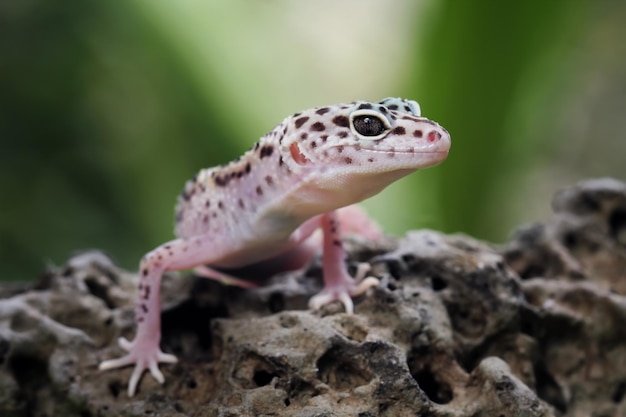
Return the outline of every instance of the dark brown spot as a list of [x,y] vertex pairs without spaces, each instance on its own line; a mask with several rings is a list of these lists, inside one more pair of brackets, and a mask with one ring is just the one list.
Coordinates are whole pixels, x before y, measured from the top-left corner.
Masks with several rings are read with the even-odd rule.
[[294,123],[296,128],[299,128],[309,120],[309,117],[305,116],[306,117],[303,117],[296,119]]
[[144,277],[148,275],[148,270],[149,269],[145,268],[142,270],[142,274]]
[[348,117],[341,115],[337,115],[339,116],[335,116],[332,120],[335,125],[342,127],[348,127],[349,125],[349,121]]
[[210,200],[206,200],[205,203],[205,207],[208,208],[210,207]]
[[398,109],[398,105],[394,104],[387,106],[389,110],[396,110]]
[[299,112],[297,113],[296,113],[291,117],[297,117],[301,115],[303,113]]
[[217,216],[217,212],[212,212],[212,218],[216,218]]
[[314,141],[312,141],[310,145],[311,148],[315,148],[317,147],[317,143]]
[[337,146],[336,148],[338,153],[341,154],[343,152],[344,148],[343,146]]
[[359,104],[358,109],[371,109],[372,107],[373,106],[369,103],[364,103],[360,105]]
[[321,115],[325,114],[326,113],[331,110],[327,107],[322,107],[316,111],[316,114]]
[[418,129],[414,131],[413,134],[414,137],[421,138],[423,137],[423,131],[419,129]]
[[238,204],[241,209],[244,209],[245,207],[243,200],[241,198],[239,199],[238,200]]
[[344,158],[344,161],[348,164],[352,164],[353,160],[351,159],[353,158],[348,157]]
[[406,112],[411,112],[411,108],[407,105],[405,105],[404,108]]
[[328,152],[327,151],[323,151],[322,153],[323,157],[328,157]]
[[245,167],[245,170],[246,174],[250,172],[251,171],[251,167],[250,163],[247,163]]
[[374,160],[373,158],[368,158],[368,160],[367,158],[368,162],[372,163]]
[[260,151],[260,158],[263,158],[271,156],[274,150],[274,147],[271,145],[265,145],[267,146],[263,146]]
[[265,178],[266,183],[271,186],[272,185],[274,184],[273,178],[271,176],[267,175]]
[[280,155],[279,162],[279,166],[282,166],[284,163],[283,157],[281,156]]
[[263,191],[261,187],[259,185],[258,187],[257,185],[256,190],[257,195],[263,195]]
[[325,143],[327,141],[328,137],[328,135],[321,135],[320,138],[322,141],[323,142]]
[[202,223],[206,223],[204,224],[208,223],[209,219],[208,213],[207,215],[206,213],[203,217],[202,221],[204,222]]
[[221,201],[218,202],[218,207],[220,210],[224,208],[223,202]]
[[397,126],[390,132],[393,134],[398,135],[402,135],[406,134],[406,132],[405,128],[401,126]]
[[337,136],[340,138],[344,138],[348,136],[348,132],[346,131],[342,131],[338,132]]
[[245,173],[244,171],[238,171],[237,174],[237,178],[241,178]]
[[148,313],[148,309],[146,305],[145,304],[141,304],[141,308],[144,313]]
[[300,135],[300,137],[303,141],[304,140],[308,137],[308,133],[304,132]]
[[325,126],[323,123],[319,122],[315,122],[311,127],[311,130],[314,131],[323,131],[325,130]]
[[354,150],[357,151],[361,150],[361,146],[359,144],[355,144],[353,147]]
[[230,179],[230,177],[228,176],[220,177],[222,176],[216,176],[214,179],[215,184],[220,187],[224,187],[229,183]]
[[341,241],[340,241],[336,239],[334,240],[333,241],[333,245],[339,247],[342,245]]
[[259,148],[260,144],[260,142],[256,142],[253,148],[255,151]]
[[384,106],[380,106],[379,109],[380,112],[384,114],[387,114],[387,110]]

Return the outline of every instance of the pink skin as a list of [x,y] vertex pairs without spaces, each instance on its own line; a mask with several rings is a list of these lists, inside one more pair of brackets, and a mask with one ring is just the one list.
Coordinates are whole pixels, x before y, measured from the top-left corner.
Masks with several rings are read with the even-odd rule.
[[[379,283],[374,277],[365,277],[367,264],[358,268],[356,280],[349,276],[345,262],[346,254],[340,236],[340,223],[348,232],[361,234],[370,239],[379,240],[382,236],[381,229],[353,204],[377,193],[396,180],[417,170],[435,165],[446,159],[450,146],[450,135],[438,124],[420,116],[418,103],[399,99],[386,99],[378,103],[359,102],[312,109],[287,118],[242,157],[228,165],[202,171],[186,185],[177,209],[177,238],[155,249],[144,257],[140,265],[139,297],[136,309],[137,334],[132,343],[121,337],[119,345],[129,353],[121,358],[101,362],[99,369],[111,369],[129,365],[135,365],[128,387],[128,395],[133,397],[143,371],[148,370],[159,383],[165,381],[157,363],[175,363],[177,358],[160,350],[160,306],[159,295],[162,274],[167,271],[195,269],[200,275],[232,285],[255,286],[248,281],[217,271],[261,264],[276,265],[297,252],[303,257],[287,267],[299,267],[321,246],[323,253],[324,289],[309,301],[313,309],[338,299],[348,314],[353,312],[352,297]],[[314,231],[320,229],[322,233],[322,242]]]

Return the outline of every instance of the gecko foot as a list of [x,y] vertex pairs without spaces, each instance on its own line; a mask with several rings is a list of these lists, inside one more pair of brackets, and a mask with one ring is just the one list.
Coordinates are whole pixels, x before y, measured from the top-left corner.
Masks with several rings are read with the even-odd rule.
[[353,314],[354,306],[351,297],[365,293],[371,287],[377,286],[381,283],[377,278],[366,275],[370,268],[369,264],[365,263],[358,264],[356,276],[353,280],[350,276],[337,279],[330,282],[325,282],[325,285],[321,292],[312,297],[309,301],[309,308],[314,309],[319,309],[324,305],[334,301],[340,301],[345,307],[346,313]]
[[163,353],[158,346],[158,344],[152,343],[137,343],[138,340],[131,342],[124,338],[119,338],[119,345],[129,353],[121,358],[104,361],[100,363],[98,370],[106,370],[118,368],[134,364],[135,366],[128,384],[128,393],[129,397],[134,396],[140,378],[145,370],[149,370],[153,377],[161,384],[164,382],[164,377],[158,367],[158,363],[176,363],[177,359],[174,355]]

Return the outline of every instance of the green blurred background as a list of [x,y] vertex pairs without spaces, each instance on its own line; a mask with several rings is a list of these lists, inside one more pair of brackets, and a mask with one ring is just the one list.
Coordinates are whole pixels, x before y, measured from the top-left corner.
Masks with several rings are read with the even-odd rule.
[[450,232],[459,231],[500,243],[517,224],[548,217],[550,196],[557,189],[589,176],[624,177],[626,86],[626,2],[622,1],[530,0],[521,2],[444,0],[182,1],[132,0],[120,2],[20,0],[0,2],[0,280],[32,280],[49,263],[61,263],[76,250],[101,248],[124,267],[134,269],[143,253],[172,237],[173,204],[185,181],[201,168],[232,160],[286,116],[304,108],[338,102],[399,96],[419,100],[424,114],[449,129],[454,142],[449,159],[439,167],[409,176],[366,204],[370,212],[390,233],[399,234],[411,228],[428,227]]

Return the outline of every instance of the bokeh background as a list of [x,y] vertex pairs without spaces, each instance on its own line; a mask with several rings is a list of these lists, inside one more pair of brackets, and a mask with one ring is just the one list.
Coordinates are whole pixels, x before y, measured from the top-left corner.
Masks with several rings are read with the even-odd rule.
[[366,203],[371,214],[393,235],[418,226],[465,233],[494,242],[502,242],[516,225],[547,218],[551,193],[586,177],[611,176],[624,179],[626,103],[626,2],[619,0],[529,0],[516,2],[441,0],[336,0],[294,1],[130,0],[117,2],[21,0],[0,2],[0,280],[30,280],[48,265],[61,263],[76,250],[101,248],[124,267],[134,269],[143,253],[172,237],[174,202],[185,181],[201,168],[225,162],[237,156],[287,115],[306,108],[339,102],[397,96],[419,100],[423,113],[450,130],[454,143],[449,159],[438,167],[412,175]]

